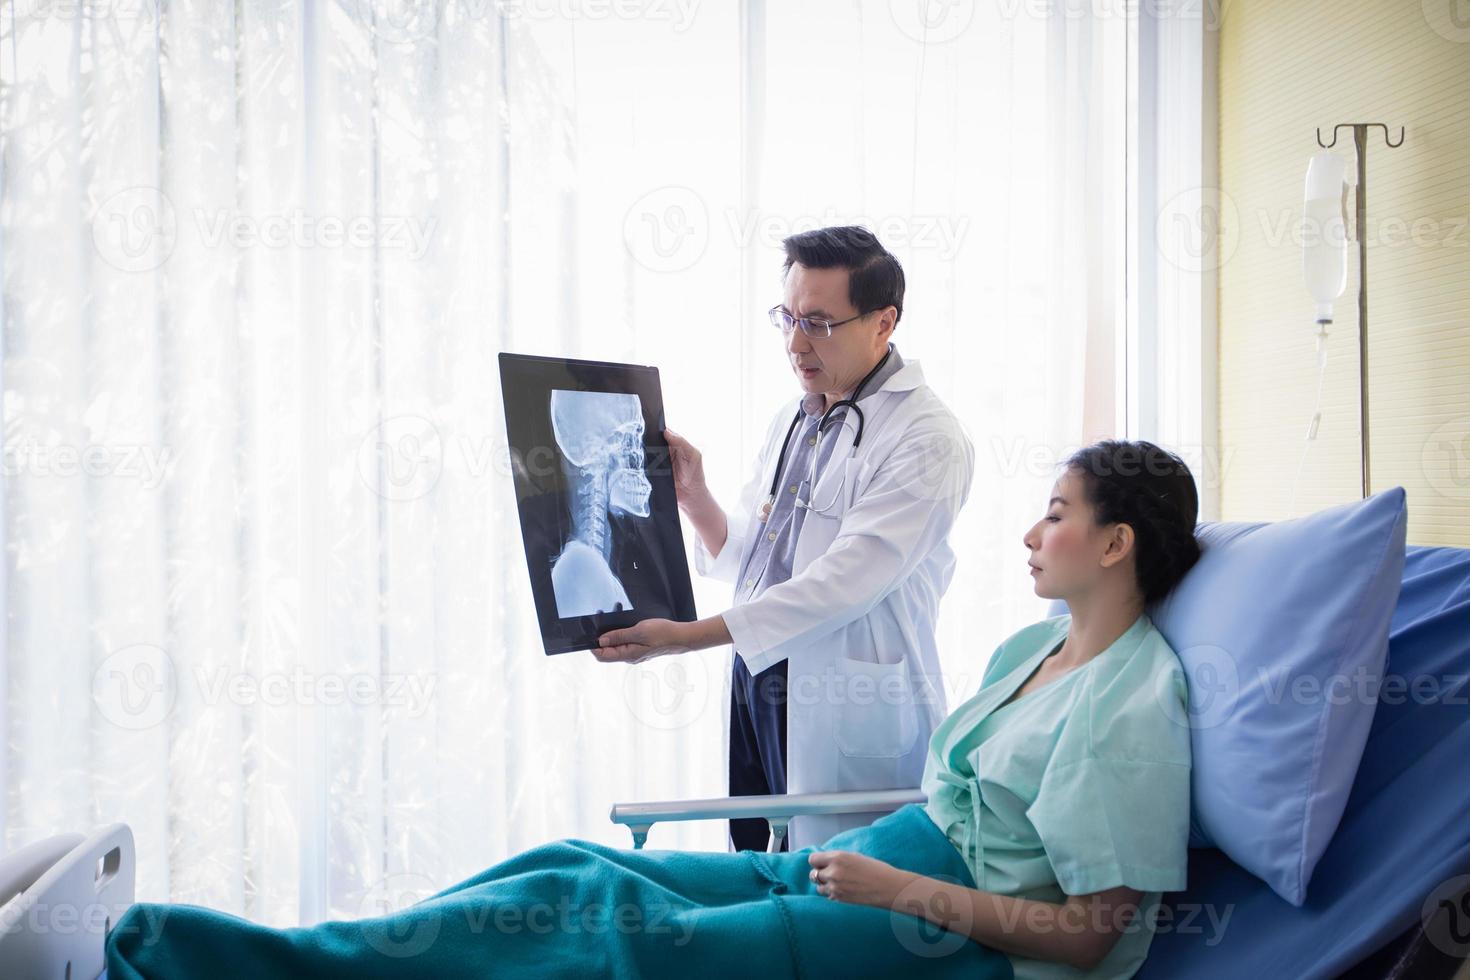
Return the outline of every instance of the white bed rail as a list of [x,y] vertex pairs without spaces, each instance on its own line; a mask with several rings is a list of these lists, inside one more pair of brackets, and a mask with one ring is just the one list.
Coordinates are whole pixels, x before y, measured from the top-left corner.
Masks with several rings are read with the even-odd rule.
[[649,831],[655,823],[692,820],[762,818],[766,820],[770,829],[768,851],[778,851],[785,837],[790,820],[798,816],[891,812],[911,803],[924,803],[926,798],[920,789],[745,796],[691,800],[614,804],[610,815],[612,822],[627,826],[632,834],[634,849],[641,849],[646,842]]

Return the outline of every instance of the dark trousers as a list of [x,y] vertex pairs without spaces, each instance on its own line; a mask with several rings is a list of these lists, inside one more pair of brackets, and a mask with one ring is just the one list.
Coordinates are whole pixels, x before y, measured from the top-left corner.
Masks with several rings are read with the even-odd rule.
[[[787,661],[783,660],[752,676],[738,653],[734,659],[731,690],[729,771],[729,791],[731,796],[782,794],[786,792],[787,695]],[[765,820],[758,818],[729,820],[731,841],[737,850],[765,850],[769,840],[769,827]],[[783,839],[780,850],[789,850],[788,841]]]

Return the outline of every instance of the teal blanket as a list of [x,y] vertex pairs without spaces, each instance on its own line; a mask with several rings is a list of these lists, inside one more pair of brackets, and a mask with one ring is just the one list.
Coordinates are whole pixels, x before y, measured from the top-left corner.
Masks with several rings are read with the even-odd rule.
[[[331,978],[585,976],[656,977],[696,974],[703,980],[726,976],[778,978],[915,974],[929,977],[1010,980],[1013,970],[1004,954],[908,914],[837,902],[817,894],[808,874],[808,849],[782,854],[622,850],[572,839],[526,851],[396,914],[355,922],[326,922],[310,928],[274,929],[195,906],[136,904],[119,920],[107,943],[108,980],[197,976],[213,980],[291,976]],[[910,805],[867,826],[837,834],[822,847],[860,852],[917,873],[975,886],[959,854],[918,805]]]

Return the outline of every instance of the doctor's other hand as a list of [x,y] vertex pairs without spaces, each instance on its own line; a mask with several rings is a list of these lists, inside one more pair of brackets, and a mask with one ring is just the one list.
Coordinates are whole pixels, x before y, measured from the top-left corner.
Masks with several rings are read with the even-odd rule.
[[669,445],[672,470],[678,504],[683,510],[700,509],[710,501],[710,493],[707,486],[703,469],[701,452],[686,439],[666,426],[662,433]]
[[623,662],[635,664],[654,657],[688,652],[692,648],[687,631],[691,624],[662,619],[648,619],[629,627],[611,630],[600,635],[598,647],[593,648],[593,655],[601,662]]
[[874,858],[850,851],[833,850],[812,852],[808,859],[811,866],[809,877],[816,885],[819,893],[834,900],[891,909],[902,891],[915,878],[913,874]]

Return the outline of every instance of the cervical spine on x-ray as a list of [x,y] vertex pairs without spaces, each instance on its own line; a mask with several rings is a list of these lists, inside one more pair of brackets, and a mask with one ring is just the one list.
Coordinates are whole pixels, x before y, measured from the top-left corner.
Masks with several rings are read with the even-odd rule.
[[569,485],[573,532],[552,564],[552,583],[559,617],[565,618],[632,609],[632,604],[623,585],[611,567],[611,540],[608,522],[609,512],[645,518],[650,515],[651,486],[644,471],[642,406],[637,394],[577,391],[553,389],[549,400],[554,437],[561,453]]

